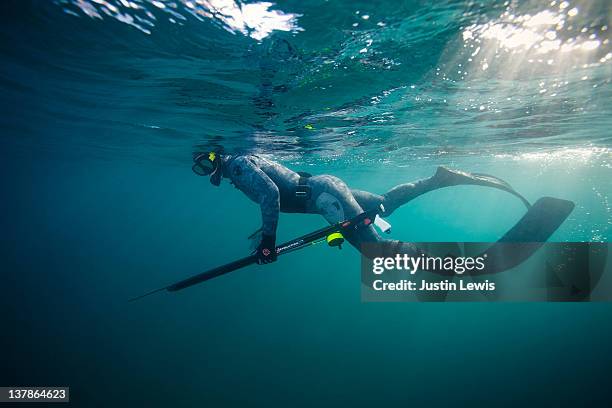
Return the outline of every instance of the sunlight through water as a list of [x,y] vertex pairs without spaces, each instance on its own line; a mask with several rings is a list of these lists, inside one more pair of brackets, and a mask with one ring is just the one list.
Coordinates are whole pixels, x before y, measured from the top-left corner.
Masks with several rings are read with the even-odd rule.
[[233,0],[182,0],[178,1],[158,0],[55,0],[55,3],[61,5],[66,13],[77,16],[79,11],[88,17],[102,19],[106,16],[134,27],[149,35],[156,24],[157,17],[150,10],[155,9],[165,12],[170,23],[182,24],[188,13],[199,20],[212,19],[221,23],[223,28],[233,33],[240,33],[259,41],[270,35],[274,30],[295,32],[301,30],[297,23],[298,14],[288,13],[271,8],[275,5],[270,2],[239,3]]
[[521,72],[537,69],[529,65],[540,65],[543,69],[559,72],[582,67],[593,67],[603,64],[608,64],[612,58],[610,50],[607,13],[597,9],[591,9],[589,2],[585,1],[575,3],[551,1],[546,9],[541,7],[542,2],[522,3],[518,7],[510,3],[499,17],[485,23],[472,24],[464,28],[462,34],[465,48],[470,50],[469,62],[478,67],[480,71],[486,71],[495,65],[498,72],[504,73],[506,77],[514,77]]

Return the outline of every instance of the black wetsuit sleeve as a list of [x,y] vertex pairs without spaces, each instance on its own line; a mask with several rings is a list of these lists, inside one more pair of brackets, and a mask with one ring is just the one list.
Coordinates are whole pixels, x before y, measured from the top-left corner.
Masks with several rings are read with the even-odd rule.
[[259,204],[261,208],[262,222],[262,233],[268,235],[275,235],[277,227],[280,209],[280,196],[278,187],[254,162],[247,157],[238,157],[233,162],[230,169],[230,177],[236,187],[246,194],[251,200]]

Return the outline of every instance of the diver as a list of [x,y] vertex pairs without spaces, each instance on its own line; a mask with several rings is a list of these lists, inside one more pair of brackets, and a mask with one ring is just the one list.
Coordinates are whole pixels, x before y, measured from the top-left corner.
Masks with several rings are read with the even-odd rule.
[[[178,291],[255,263],[264,264],[276,261],[278,255],[324,240],[331,246],[340,248],[345,238],[367,258],[404,256],[414,258],[428,256],[432,253],[457,259],[472,253],[487,260],[484,268],[470,271],[471,276],[503,272],[520,264],[533,255],[542,246],[567,218],[574,208],[574,202],[550,197],[541,197],[532,205],[506,182],[491,175],[465,172],[439,167],[432,177],[414,182],[398,185],[382,195],[351,189],[340,179],[331,175],[313,175],[293,171],[282,165],[258,155],[226,155],[221,148],[206,152],[194,153],[192,171],[201,176],[209,176],[213,186],[219,186],[223,178],[229,179],[232,184],[260,206],[263,226],[248,238],[259,243],[254,252],[250,255],[130,299],[134,301],[161,291]],[[492,245],[482,251],[481,243],[443,243],[439,246],[422,243],[418,244],[384,239],[374,230],[373,224],[384,232],[390,232],[390,225],[380,217],[390,215],[399,207],[427,192],[456,185],[475,185],[495,188],[509,193],[519,198],[527,208],[527,212],[517,223]],[[330,223],[330,227],[320,229],[276,246],[276,232],[280,212],[320,214]],[[437,268],[430,271],[439,275],[454,276],[455,271]],[[362,282],[369,285],[376,274],[362,274]]]
[[[529,202],[504,181],[493,176],[476,173],[470,173],[439,167],[432,177],[410,183],[398,185],[382,195],[351,189],[343,180],[331,175],[312,175],[302,172],[295,172],[280,164],[257,155],[226,155],[221,148],[210,152],[194,153],[192,171],[201,176],[209,176],[213,186],[219,186],[223,178],[229,179],[232,184],[261,207],[262,228],[250,237],[259,236],[260,240],[256,248],[257,263],[264,264],[276,261],[276,232],[280,212],[297,213],[321,214],[331,225],[357,216],[367,210],[378,207],[382,208],[381,217],[390,216],[396,209],[423,194],[441,188],[460,185],[475,185],[496,188],[515,195],[530,209]],[[365,255],[362,244],[367,243],[379,243],[387,256],[397,253],[419,256],[424,253],[415,244],[382,238],[371,224],[369,226],[352,231],[345,236],[349,243]],[[537,228],[517,225],[512,231],[531,234],[533,242],[539,239]],[[538,211],[546,216],[546,211]]]

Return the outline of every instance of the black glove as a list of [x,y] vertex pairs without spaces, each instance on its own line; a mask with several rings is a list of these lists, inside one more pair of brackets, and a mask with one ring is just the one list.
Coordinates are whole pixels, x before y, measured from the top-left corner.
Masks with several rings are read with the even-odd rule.
[[263,234],[261,241],[259,245],[256,250],[257,262],[259,264],[265,264],[270,263],[276,261],[277,257],[276,248],[275,242],[276,238],[274,235],[267,235]]

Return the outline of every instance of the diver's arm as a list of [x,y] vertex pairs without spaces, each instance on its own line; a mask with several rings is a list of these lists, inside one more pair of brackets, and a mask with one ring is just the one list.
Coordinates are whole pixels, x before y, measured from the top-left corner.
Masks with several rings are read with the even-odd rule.
[[279,190],[275,183],[259,168],[250,160],[246,157],[241,157],[234,160],[230,176],[235,185],[253,201],[259,204],[261,208],[262,222],[262,233],[267,236],[275,236],[277,227],[280,209],[280,197]]

